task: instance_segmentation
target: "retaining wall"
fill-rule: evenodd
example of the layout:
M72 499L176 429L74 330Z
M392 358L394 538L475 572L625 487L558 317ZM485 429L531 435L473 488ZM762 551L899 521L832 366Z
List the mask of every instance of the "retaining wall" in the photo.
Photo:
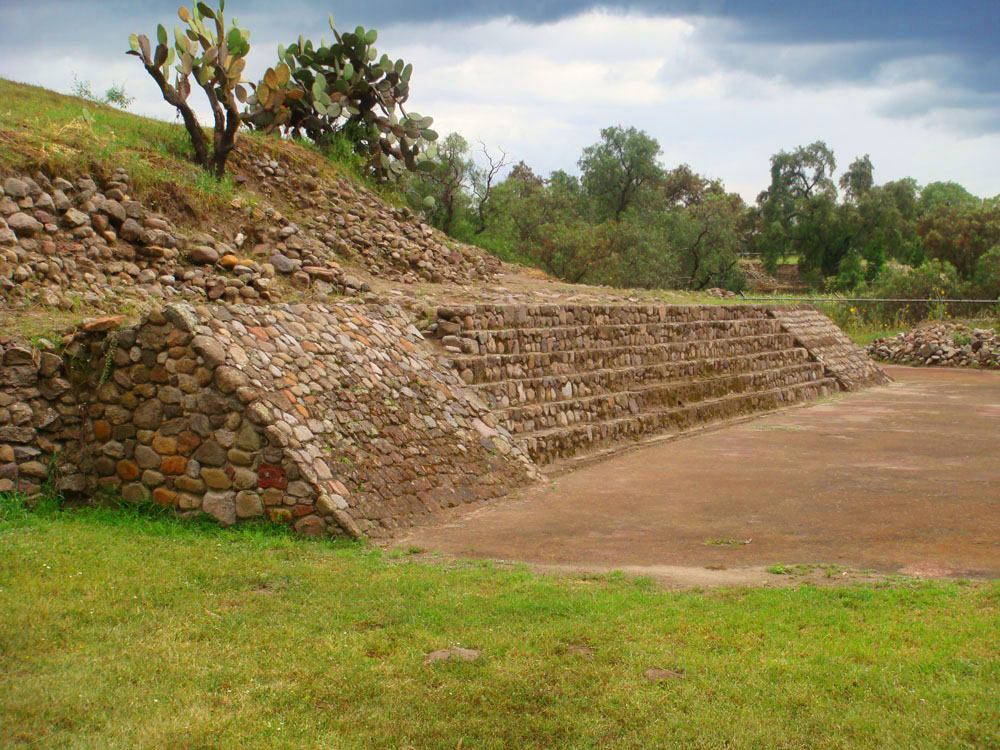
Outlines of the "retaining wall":
M827 318L811 308L775 308L745 305L718 306L478 305L440 309L432 329L449 355L451 368L493 409L493 413L537 463L543 464L584 451L653 434L684 430L702 424L813 399L841 389L851 389L887 380L883 372Z
M832 392L885 381L884 374L825 317L809 309L750 306L475 306L440 309L431 330L444 348L429 344L399 308L388 305L188 305L166 305L130 327L115 317L91 321L67 340L61 356L0 341L0 490L37 494L48 481L59 491L87 494L110 488L132 502L152 501L186 515L208 513L225 525L256 517L291 524L301 533L383 537L443 508L495 498L539 476L537 465L607 446L814 399Z
M116 321L97 321L65 348L63 369L77 374L70 407L80 410L80 418L60 444L41 446L42 432L10 432L25 445L16 452L27 457L34 450L77 464L86 491L113 487L128 501L151 500L185 514L208 513L224 524L265 516L273 521L293 524L299 533L381 537L435 510L499 496L536 474L535 467L495 424L485 406L469 396L455 377L436 368L432 355L421 346L422 337L396 309L367 306L212 305L199 308L176 304L152 313L137 326L110 330ZM32 413L43 413L50 405L20 394ZM25 479L8 488L38 490ZM14 368L26 355L4 355Z

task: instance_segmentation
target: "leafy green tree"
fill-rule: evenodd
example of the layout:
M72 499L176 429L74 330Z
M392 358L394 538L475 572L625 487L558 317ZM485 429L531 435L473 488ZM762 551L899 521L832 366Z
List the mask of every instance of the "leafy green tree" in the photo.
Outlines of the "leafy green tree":
M865 283L865 268L859 253L851 250L843 256L838 266L838 273L834 280L832 287L837 291L852 293Z
M919 207L918 214L922 216L942 208L968 209L973 207L979 202L977 198L958 183L948 181L928 183L920 192Z
M837 218L836 203L837 192L832 177L837 165L833 152L822 140L798 148L791 152L782 151L771 157L771 179L769 187L758 196L762 229L759 244L767 269L774 274L779 259L798 254L800 266L804 271L816 273L822 270L827 276L835 273L843 253L839 233L827 224Z
M957 204L939 203L920 218L917 228L925 256L949 262L965 280L971 278L978 259L1000 241L1000 202L991 200L979 202L970 203L962 201Z
M1000 299L1000 245L995 245L977 259L970 291L975 297L983 299Z
M852 203L856 203L864 197L874 187L873 166L868 154L863 157L859 157L852 162L847 171L840 177L839 184L845 195L845 200Z
M421 170L409 180L409 201L414 208L424 210L431 224L445 232L451 232L458 217L468 210L470 204L469 189L475 167L470 157L468 141L458 133L450 133L438 146L435 168L429 172Z
M643 193L662 179L663 171L657 162L661 151L657 141L644 132L633 127L625 128L619 126L602 129L600 142L585 148L578 164L582 174L582 185L585 193L593 202L598 222L608 219L620 220L624 214L642 198Z
M739 218L745 206L739 195L710 193L702 200L688 207L675 211L675 221L669 234L671 254L676 257L686 287L698 290L713 287L731 287L739 275L735 273L738 268L740 244L740 238L737 232Z

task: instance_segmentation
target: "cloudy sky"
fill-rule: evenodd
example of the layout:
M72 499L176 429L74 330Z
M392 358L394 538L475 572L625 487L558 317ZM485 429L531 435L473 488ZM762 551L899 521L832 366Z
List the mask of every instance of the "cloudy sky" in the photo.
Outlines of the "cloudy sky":
M409 108L435 117L439 132L459 131L473 143L480 140L543 173L560 168L574 171L582 148L596 141L603 126L632 124L659 139L666 167L684 163L752 199L767 183L770 154L822 138L834 149L840 168L861 154L871 154L878 183L910 175L922 183L952 178L982 197L1000 194L1000 7L997 0L805 0L792 3L775 0L649 0L645 2L592 4L583 0L521 0L514 2L415 0L360 4L345 2L229 0L226 10L252 31L249 73L254 78L275 60L277 43L289 43L302 33L317 40L329 31L325 18L332 11L339 28L373 27L379 30L379 51L415 64ZM135 59L124 55L130 31L153 35L157 21L174 27L178 2L146 1L0 0L0 76L67 92L76 76L101 91L115 81L137 98L132 111L170 119L172 111Z

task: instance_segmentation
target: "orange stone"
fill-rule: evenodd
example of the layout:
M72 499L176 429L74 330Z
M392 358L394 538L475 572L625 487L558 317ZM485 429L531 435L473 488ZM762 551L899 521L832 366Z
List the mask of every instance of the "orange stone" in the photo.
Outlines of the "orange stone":
M177 441L175 437L156 434L153 439L152 444L153 450L162 455L171 455L177 453Z
M153 501L160 506L168 508L173 507L175 501L177 497L177 493L163 487L159 487L153 490L152 497Z
M187 464L187 460L183 457L174 455L164 457L161 463L160 470L164 475L175 476L182 474L186 468Z
M201 439L198 435L190 431L182 431L177 437L177 448L178 452L185 455L190 453L200 445Z
M120 315L112 316L102 317L85 321L81 327L84 332L101 332L121 327L126 321L125 316Z
M233 254L226 254L217 262L224 268L230 270L240 263L237 256Z
M99 441L106 441L111 438L112 430L110 423L103 420L98 420L93 423L93 428L95 439Z
M132 460L120 460L117 465L117 475L124 481L130 481L136 479L140 473L139 467Z

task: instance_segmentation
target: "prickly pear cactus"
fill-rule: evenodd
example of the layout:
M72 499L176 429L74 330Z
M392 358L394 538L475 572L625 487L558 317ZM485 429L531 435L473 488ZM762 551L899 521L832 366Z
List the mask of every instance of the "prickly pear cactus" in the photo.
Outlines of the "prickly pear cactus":
M147 35L131 34L129 54L140 58L148 72L160 88L165 100L180 111L200 162L219 177L223 175L226 158L235 146L241 117L237 101L246 102L248 92L242 82L250 36L249 30L240 28L235 18L227 29L224 17L225 0L221 0L217 11L203 2L194 3L190 10L183 6L178 9L178 17L187 26L176 26L173 31L173 45L163 24L157 26L155 48ZM211 152L196 117L187 102L190 93L192 77L204 91L212 108L215 132ZM175 73L173 85L168 81L172 66Z
M324 38L318 45L302 37L288 46L278 45L278 64L268 69L249 97L243 119L249 126L268 132L277 130L292 136L306 135L320 145L340 131L352 132L358 152L367 158L375 176L382 181L409 171L430 171L434 169L436 131L431 130L432 118L406 111L404 105L408 98L412 65L379 54L375 46L377 31L359 26L352 32L338 33L331 15L329 22L335 38L329 45Z

